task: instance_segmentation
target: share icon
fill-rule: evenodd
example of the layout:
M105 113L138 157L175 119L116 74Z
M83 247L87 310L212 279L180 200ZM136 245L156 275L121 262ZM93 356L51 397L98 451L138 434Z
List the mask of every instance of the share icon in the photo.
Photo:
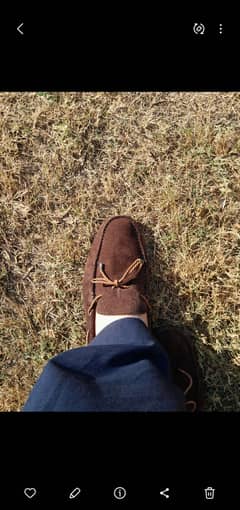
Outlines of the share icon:
M161 495L168 499L170 497L168 493L169 492L169 488L165 488L164 490L160 491L160 495Z

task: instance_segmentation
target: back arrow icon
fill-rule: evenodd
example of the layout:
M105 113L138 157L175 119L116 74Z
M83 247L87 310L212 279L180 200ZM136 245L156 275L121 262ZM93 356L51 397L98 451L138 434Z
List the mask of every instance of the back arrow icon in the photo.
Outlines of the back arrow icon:
M167 488L162 491L160 491L160 495L161 495L168 499L170 497L169 494L165 494L169 491L169 488Z
M22 23L17 27L17 31L22 35L24 35L24 33L21 29L21 26L22 28L24 23Z

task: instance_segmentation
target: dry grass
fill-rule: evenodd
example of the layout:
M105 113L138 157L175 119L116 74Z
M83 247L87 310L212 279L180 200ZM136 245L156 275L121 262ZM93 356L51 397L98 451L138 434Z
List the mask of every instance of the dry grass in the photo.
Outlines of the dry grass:
M81 284L86 257L95 231L105 217L117 214L128 214L142 222L148 242L148 250L152 271L150 290L154 325L162 318L187 326L195 333L200 363L203 369L206 389L206 410L239 410L240 354L239 328L240 296L239 273L240 227L240 93L1 93L0 98L0 134L1 138L0 161L0 289L1 385L0 410L19 410L46 361L58 352L81 345L85 340L85 326L81 292Z

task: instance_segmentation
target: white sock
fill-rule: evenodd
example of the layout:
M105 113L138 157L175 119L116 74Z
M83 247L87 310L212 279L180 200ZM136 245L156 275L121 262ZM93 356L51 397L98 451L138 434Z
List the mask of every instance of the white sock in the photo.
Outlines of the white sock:
M95 323L95 329L96 335L99 334L101 330L111 323L117 320L125 318L137 318L143 321L148 328L148 324L147 313L136 315L103 315L96 312Z

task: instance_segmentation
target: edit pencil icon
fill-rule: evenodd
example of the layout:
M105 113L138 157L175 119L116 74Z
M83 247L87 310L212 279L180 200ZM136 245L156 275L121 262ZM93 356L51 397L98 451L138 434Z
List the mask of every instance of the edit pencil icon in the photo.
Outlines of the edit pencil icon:
M73 499L77 497L80 494L81 490L81 489L77 487L75 488L71 491L71 492L69 496L69 499Z

